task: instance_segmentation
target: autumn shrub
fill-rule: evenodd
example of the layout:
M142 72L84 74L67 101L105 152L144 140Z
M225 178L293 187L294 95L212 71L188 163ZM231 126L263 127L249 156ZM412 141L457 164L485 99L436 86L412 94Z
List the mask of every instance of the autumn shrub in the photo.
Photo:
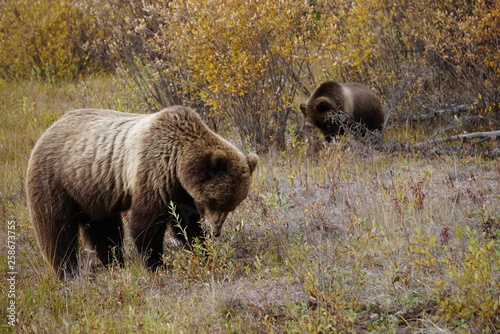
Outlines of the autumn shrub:
M500 292L498 287L499 281L498 273L500 272L500 247L494 239L484 244L475 238L471 238L467 245L467 252L464 261L459 265L452 263L448 263L449 272L446 281L440 280L436 283L435 292L445 295L439 301L439 307L440 315L451 322L463 322L474 332L495 332L500 330Z
M500 62L500 34L499 25L500 7L497 2L480 0L476 1L454 1L450 0L438 2L423 0L412 4L406 14L409 19L409 26L414 37L421 44L420 49L429 67L433 68L442 82L441 88L450 88L456 92L448 90L454 98L467 97L475 102L476 112L483 114L490 114L498 110L500 106L498 102L500 97L498 89L500 74L498 66Z
M419 228L410 246L410 250L413 254L413 264L417 266L418 270L428 274L438 274L432 283L436 302L436 317L455 325L457 330L464 332L477 332L494 333L500 329L500 293L499 288L500 248L496 239L482 241L475 235L475 231L469 228L457 225L455 235L451 236L449 231L442 231L440 236L427 236ZM449 237L456 237L465 246L458 249L449 245Z
M402 7L388 1L375 1L371 0L351 1L334 0L314 2L320 22L317 32L317 41L312 68L317 68L309 83L316 85L323 80L332 79L342 82L354 81L363 83L371 88L382 97L386 112L389 117L394 113L410 109L415 110L415 101L426 74L423 65L419 62L412 49L412 36L409 27L405 25L404 12L401 14Z
M90 73L105 70L109 65L92 47L93 41L103 37L100 27L96 25L95 19L87 13L82 3L64 0L37 0L33 1L23 0L8 0L0 2L0 78L8 79L19 78L33 78L46 79L73 78L83 73Z
M190 20L188 33L182 31L174 37L176 51L186 55L187 66L193 69L192 78L201 91L204 101L215 109L227 114L232 122L240 127L242 136L250 140L256 146L272 143L279 144L284 142L286 122L289 117L297 86L297 76L307 56L307 44L310 7L302 1L274 2L276 1L242 2L207 1L206 6L186 6L186 2L177 4L175 18L185 19L188 12L195 20ZM203 15L193 13L196 7Z
M435 105L467 103L474 104L478 113L490 113L498 109L498 90L499 78L498 65L500 58L499 44L500 38L498 23L499 7L493 1L375 1L371 0L351 1L315 1L322 20L319 31L321 46L317 51L317 57L322 60L315 66L321 66L321 73L325 79L329 77L365 82L382 95L390 112L411 111L423 111L422 104Z
M311 1L288 0L276 1L263 0L230 2L225 0L179 1L136 1L130 0L46 1L8 0L0 3L0 77L5 79L17 77L66 78L97 71L120 69L134 81L151 111L171 104L185 104L196 108L213 128L228 124L237 129L242 141L261 151L274 144L282 149L291 120L297 129L303 121L296 107L323 80L354 81L366 84L382 97L389 121L399 112L419 112L452 104L466 104L477 114L495 119L499 106L498 86L500 81L498 66L500 60L498 18L500 9L494 1L449 0L438 2L428 0L396 1L353 0ZM492 120L491 127L499 126Z
M249 2L232 2L220 0L205 1L174 1L167 5L160 3L154 4L154 11L161 22L154 36L142 35L146 43L146 52L142 52L132 59L131 68L138 84L161 106L174 103L188 103L213 118L228 120L240 129L241 140L259 149L271 143L281 145L284 141L286 122L292 115L292 104L296 95L300 69L306 61L311 8L300 1L276 2L269 1Z
M217 124L226 119L238 127L242 140L262 149L271 144L283 145L288 119L301 121L294 106L324 79L364 82L382 96L389 116L402 111L421 111L424 105L439 106L445 103L466 103L483 112L495 111L498 80L498 30L494 30L497 8L490 2L478 1L471 3L415 1L316 1L307 3L293 0L287 1L228 2L222 0L154 2L142 5L136 26L125 27L129 37L139 38L143 47L135 52L129 70L149 100L159 106L183 102L194 106ZM469 87L465 95L462 87Z

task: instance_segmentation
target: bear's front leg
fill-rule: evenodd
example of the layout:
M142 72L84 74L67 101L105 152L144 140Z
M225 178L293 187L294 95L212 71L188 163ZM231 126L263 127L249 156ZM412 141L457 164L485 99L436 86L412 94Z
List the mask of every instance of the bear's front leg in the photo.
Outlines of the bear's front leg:
M139 253L142 256L145 266L155 272L163 263L163 242L166 229L166 221L168 218L165 213L157 214L145 213L132 210L130 214L130 220L129 224L132 237L135 243Z
M205 237L205 233L200 222L201 217L199 213L194 204L187 204L191 202L180 202L176 207L176 214L178 215L179 221L174 221L172 228L175 238L180 241L184 243L186 246L191 247L196 239L203 244Z

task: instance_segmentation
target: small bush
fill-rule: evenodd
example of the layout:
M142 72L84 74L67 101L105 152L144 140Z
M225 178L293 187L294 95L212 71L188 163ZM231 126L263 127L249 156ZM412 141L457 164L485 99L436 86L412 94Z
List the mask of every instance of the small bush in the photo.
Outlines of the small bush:
M10 0L0 3L0 10L1 14L0 22L0 77L6 79L33 77L43 79L73 78L83 73L89 73L106 69L107 64L93 51L92 42L102 36L102 32L94 20L78 2L49 0L50 1L38 0L33 1L21 0Z
M435 297L437 303L436 310L438 319L445 319L449 324L454 324L465 331L470 330L474 332L497 332L500 328L500 293L498 272L500 272L500 248L495 239L483 243L474 235L474 231L467 228L464 232L460 226L455 234L461 242L466 244L466 248L462 250L463 255L459 249L452 248L447 244L448 236L443 241L443 232L439 243L436 236L430 237L423 235L419 229L410 249L414 254L414 264L422 271L439 277L433 281Z
M447 281L440 280L436 282L435 290L440 295L445 295L439 301L439 310L440 316L451 322L459 323L463 321L474 332L495 332L500 330L500 293L498 272L500 272L500 247L494 239L484 244L472 237L467 246L468 251L465 256L464 261L459 264L448 263L449 272L447 276Z

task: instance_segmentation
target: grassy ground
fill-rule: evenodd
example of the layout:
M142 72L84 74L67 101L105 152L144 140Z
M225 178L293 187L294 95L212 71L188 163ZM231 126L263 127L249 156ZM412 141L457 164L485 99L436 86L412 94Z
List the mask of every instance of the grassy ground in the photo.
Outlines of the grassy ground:
M165 256L169 269L153 275L140 266L131 242L127 239L127 267L122 270L101 268L91 250L81 250L83 273L74 280L63 284L55 279L40 255L29 223L24 192L25 171L30 150L43 131L66 110L84 107L112 108L122 110L145 110L133 91L110 78L96 78L73 84L43 85L34 83L4 84L0 88L0 196L2 271L5 283L1 285L0 332L13 333L355 333L456 333L500 332L500 246L498 240L500 226L500 169L498 161L475 156L420 156L416 154L389 154L378 152L349 139L316 150L289 135L285 151L272 151L262 156L250 196L228 217L222 237L207 243L209 255L207 259L195 249L191 252L170 247ZM415 135L411 128L387 130L386 136ZM230 133L225 136L233 139L238 137Z

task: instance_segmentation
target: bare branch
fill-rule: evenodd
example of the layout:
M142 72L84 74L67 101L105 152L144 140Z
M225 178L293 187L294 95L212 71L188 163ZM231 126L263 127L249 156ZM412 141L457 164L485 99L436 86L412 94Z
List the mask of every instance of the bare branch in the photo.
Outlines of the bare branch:
M438 139L429 141L430 142L421 143L416 145L417 147L432 144L436 144L444 142L455 141L459 140L462 141L479 138L494 139L499 140L500 138L500 130L496 130L498 131L484 132L478 132L466 134L456 135Z
M464 113L470 112L472 108L468 105L464 104L462 105L454 106L449 108L439 109L435 109L425 106L422 108L427 111L424 113L400 113L395 115L395 120L400 122L409 120L410 121L414 121L416 122L421 121L425 121L437 118L442 118L448 116L458 115Z

